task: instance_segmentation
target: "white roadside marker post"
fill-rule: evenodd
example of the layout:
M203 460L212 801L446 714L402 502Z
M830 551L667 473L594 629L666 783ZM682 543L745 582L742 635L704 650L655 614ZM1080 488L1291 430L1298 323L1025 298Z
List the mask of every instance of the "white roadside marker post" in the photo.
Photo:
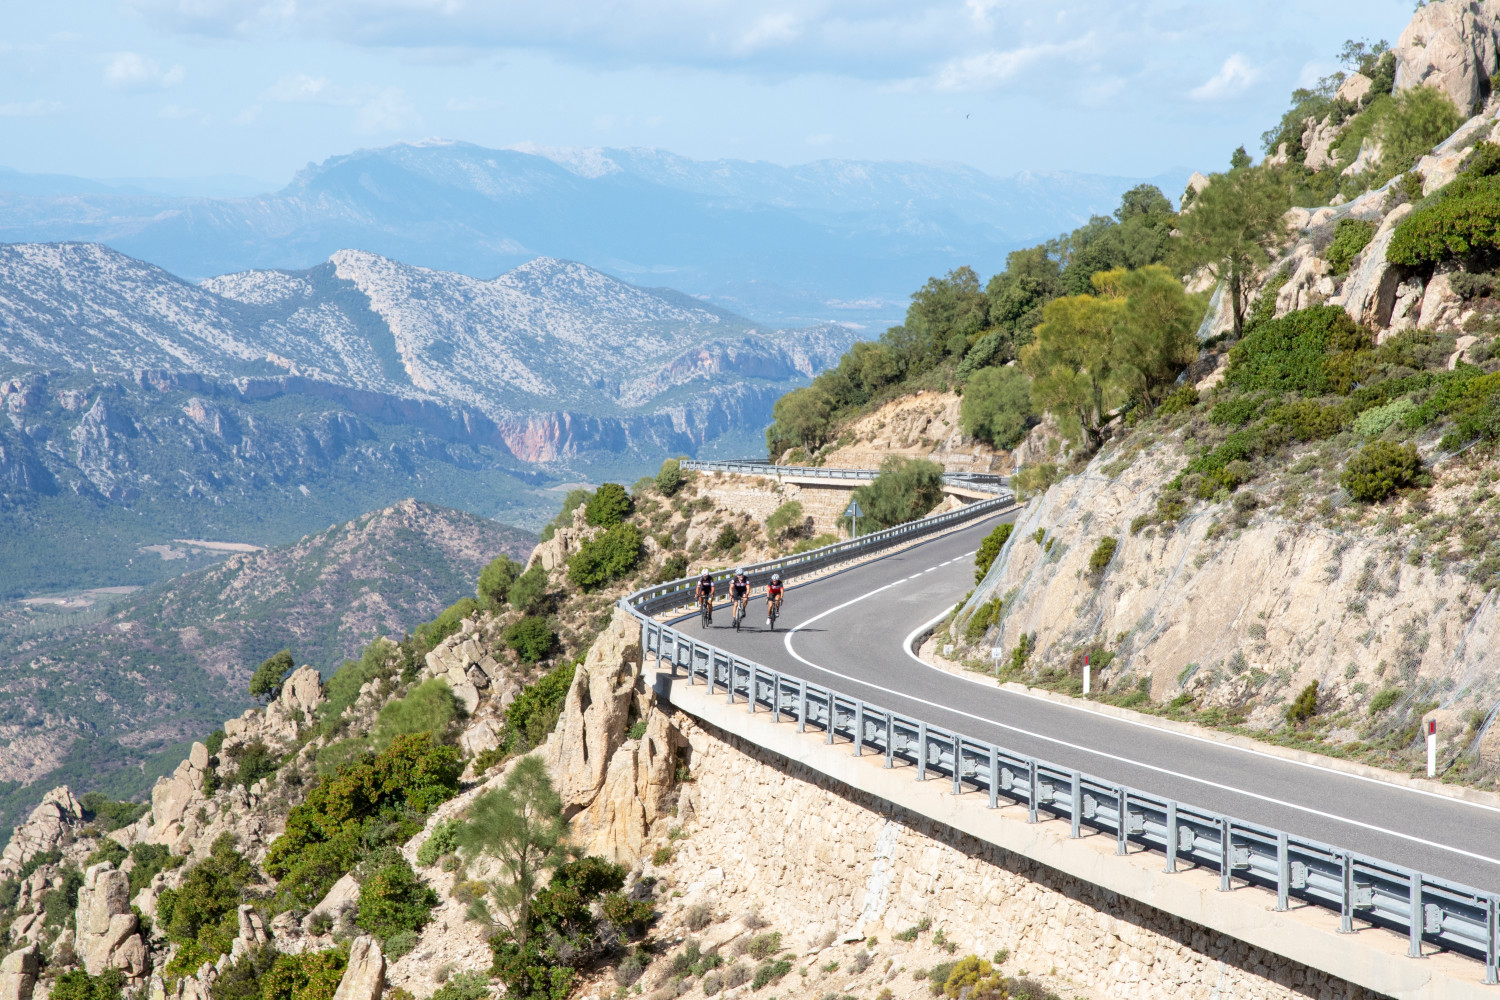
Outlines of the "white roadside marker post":
M1426 773L1428 778L1434 778L1436 773L1437 746L1436 729L1436 719L1429 719L1427 726L1426 743L1427 761Z
M1082 693L1086 697L1090 694L1091 688L1091 669L1089 659L1089 654L1085 653L1084 660L1083 685Z

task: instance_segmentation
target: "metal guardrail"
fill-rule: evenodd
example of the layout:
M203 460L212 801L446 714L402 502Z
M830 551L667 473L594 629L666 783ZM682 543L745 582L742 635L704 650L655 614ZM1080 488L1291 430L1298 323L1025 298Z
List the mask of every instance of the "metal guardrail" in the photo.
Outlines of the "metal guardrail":
M1187 865L1218 873L1220 891L1230 891L1237 881L1276 893L1276 911L1288 911L1292 899L1338 912L1341 932L1353 932L1355 919L1408 936L1408 956L1421 958L1423 943L1483 961L1485 985L1500 983L1500 896L1327 844L1168 799L977 740L747 660L651 618L662 611L690 607L696 579L685 579L642 589L620 601L641 623L643 650L670 664L674 678L685 667L689 683L706 682L711 695L722 691L729 702L771 712L774 722L789 717L803 730L822 730L828 744L840 738L854 744L855 752L883 754L887 768L899 761L915 766L918 781L937 775L950 780L955 795L968 786L988 794L990 808L999 808L1002 798L1027 807L1029 823L1049 818L1067 821L1075 839L1086 827L1115 837L1117 855L1143 849L1164 854L1168 873ZM776 570L791 578L912 540L1001 509L1014 501L1008 496L801 554L747 567L752 582L761 583Z
M818 478L853 481L871 481L878 475L878 470L847 469L801 466L781 466L755 459L731 459L714 461L696 460L683 460L680 464L683 470L735 473L783 477ZM1000 492L1008 489L1008 478L992 474L976 473L945 473L943 479L947 485L960 486L982 492Z

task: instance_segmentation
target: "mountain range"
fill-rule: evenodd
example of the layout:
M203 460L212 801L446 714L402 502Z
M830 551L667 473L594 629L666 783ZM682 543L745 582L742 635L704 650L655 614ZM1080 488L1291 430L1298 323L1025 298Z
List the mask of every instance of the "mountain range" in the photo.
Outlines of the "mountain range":
M1024 174L1002 179L963 165L902 162L821 161L794 167L734 160L698 161L652 149L531 150L492 149L466 143L431 140L357 151L308 166L279 191L239 199L159 195L159 184L110 183L0 171L0 241L98 241L194 280L251 269L312 267L342 248L355 247L405 262L484 278L545 256L575 260L642 285L666 284L774 326L837 319L877 326L900 320L907 294L931 276L965 264L990 272L1001 270L1006 252L1068 230L1095 214L1108 213L1137 179L1070 173ZM1170 195L1182 189L1187 170L1152 179Z
M541 523L559 502L547 487L585 477L637 476L671 454L758 449L773 400L837 360L856 334L836 323L793 331L771 330L672 290L638 288L578 264L539 258L489 281L410 266L366 252L343 251L303 271L258 270L220 276L197 285L99 244L0 244L0 402L9 418L0 428L0 592L143 584L172 571L148 551L180 537L273 544L410 495L519 523Z

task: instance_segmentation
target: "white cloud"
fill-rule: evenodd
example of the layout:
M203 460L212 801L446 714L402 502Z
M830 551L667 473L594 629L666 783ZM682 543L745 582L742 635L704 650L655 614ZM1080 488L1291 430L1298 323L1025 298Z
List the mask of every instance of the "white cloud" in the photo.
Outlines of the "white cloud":
M807 144L811 146L821 146L829 144L835 138L833 134L829 133L817 133L808 135L806 139Z
M1227 57L1217 73L1202 84L1190 91L1190 96L1193 100L1202 101L1220 100L1236 96L1242 93L1259 78L1259 71L1254 68L1243 54L1235 53Z
M284 75L265 92L263 100L286 103L310 103L340 105L352 105L358 103L358 99L326 78L297 73Z
M57 101L39 99L28 102L14 102L0 103L0 117L39 117L59 112L65 109L65 105Z
M185 70L179 63L164 71L153 59L134 52L120 52L112 56L106 64L104 72L104 83L113 89L129 91L170 88L182 82L185 77Z
M931 87L941 91L977 91L994 89L1012 80L1022 72L1044 62L1074 55L1089 47L1093 39L1092 34L1061 43L1045 43L1003 51L990 51L953 60L944 65L931 79Z
M355 115L355 129L359 132L369 134L391 133L420 125L422 120L410 98L400 88L389 87L372 96L361 105Z

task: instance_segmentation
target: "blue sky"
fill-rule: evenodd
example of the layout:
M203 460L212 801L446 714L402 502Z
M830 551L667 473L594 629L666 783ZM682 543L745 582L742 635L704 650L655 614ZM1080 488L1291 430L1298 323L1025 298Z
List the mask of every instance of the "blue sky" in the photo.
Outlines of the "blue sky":
M245 175L278 187L306 163L359 148L434 135L498 147L653 146L699 159L740 158L790 164L825 158L961 161L998 175L1058 169L1146 177L1173 168L1220 169L1237 143L1252 147L1284 110L1290 90L1336 68L1334 55L1346 38L1395 39L1411 16L1412 0L1013 3L1002 0L529 0L56 0L47 4L5 0L0 35L0 167L96 177Z

